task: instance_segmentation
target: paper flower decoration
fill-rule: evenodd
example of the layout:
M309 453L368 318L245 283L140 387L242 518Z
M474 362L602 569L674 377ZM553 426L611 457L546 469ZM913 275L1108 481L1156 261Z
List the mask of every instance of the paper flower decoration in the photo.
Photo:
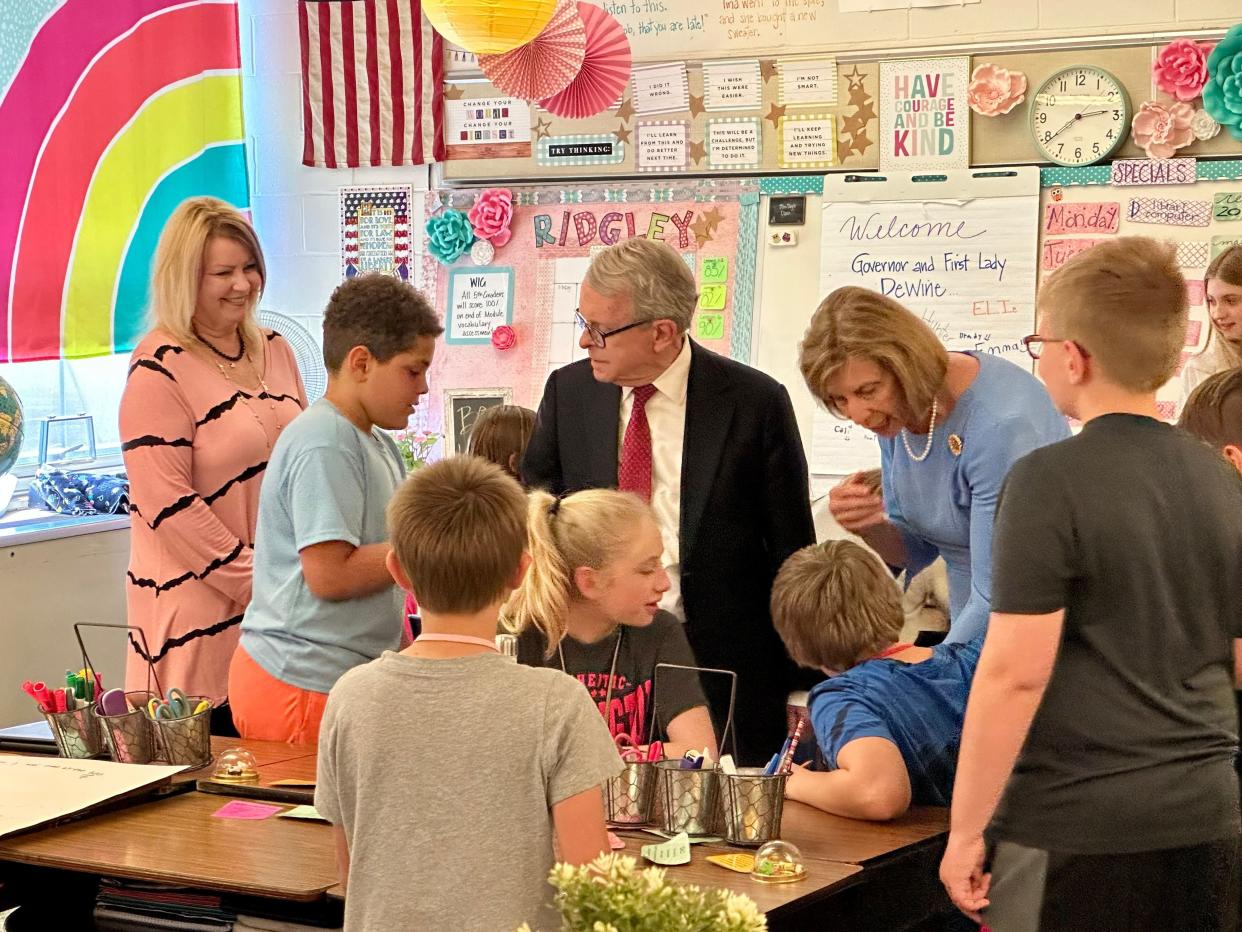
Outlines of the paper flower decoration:
M548 23L556 9L556 0L423 0L422 11L435 29L445 38L467 51L479 54L497 54L507 52L534 39Z
M450 264L460 257L470 246L474 239L474 234L470 222L465 213L454 209L447 209L439 214L430 218L426 222L425 227L428 238L428 250L436 260L444 264Z
M978 66L974 71L967 89L967 100L971 110L984 116L995 116L1009 113L1024 100L1027 84L1026 74L987 63Z
M494 258L495 252L493 245L488 240L479 239L474 242L470 249L470 257L472 262L477 266L486 266L490 264Z
M1191 123L1194 113L1193 108L1188 103L1178 102L1167 105L1149 101L1141 104L1132 122L1132 133L1135 144L1144 149L1149 158L1156 159L1171 158L1178 149L1190 144L1194 139Z
M1195 138L1199 140L1207 140L1213 138L1219 133L1221 126L1203 108L1195 111L1191 125Z
M581 69L586 51L586 36L585 27L574 0L559 0L552 19L540 34L530 42L504 54L479 56L479 67L495 87L505 93L528 100L537 100L557 94L569 84Z
M1177 101L1190 101L1199 96L1208 78L1207 60L1212 47L1189 39L1177 39L1160 49L1152 66L1153 78L1158 89L1172 95Z
M1242 140L1242 23L1230 29L1209 55L1207 64L1208 80L1202 91L1204 108L1209 115L1228 130L1235 139Z
M511 192L506 189L495 188L482 191L468 214L474 233L478 238L488 240L496 247L504 246L511 237L510 225L513 211Z
M499 325L492 330L491 337L491 342L494 348L502 351L511 349L516 344L517 338L513 327L509 325Z
M577 7L585 28L586 49L581 70L561 92L540 101L541 106L554 115L575 119L585 118L606 110L615 103L630 78L632 59L630 43L620 23L602 8L587 2L578 2Z

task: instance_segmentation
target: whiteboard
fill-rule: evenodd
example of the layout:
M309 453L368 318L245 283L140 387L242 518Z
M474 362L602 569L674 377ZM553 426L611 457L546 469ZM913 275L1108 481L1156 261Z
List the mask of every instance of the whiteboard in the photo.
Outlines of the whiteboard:
M1039 209L1039 171L1034 166L999 170L950 172L934 175L886 173L878 175L835 174L825 177L821 224L820 295L849 284L864 287L892 297L926 321L950 350L970 350L998 355L1029 368L1030 362L1020 338L1034 331ZM835 475L879 465L879 449L863 428L819 417L813 425L810 464L812 474Z

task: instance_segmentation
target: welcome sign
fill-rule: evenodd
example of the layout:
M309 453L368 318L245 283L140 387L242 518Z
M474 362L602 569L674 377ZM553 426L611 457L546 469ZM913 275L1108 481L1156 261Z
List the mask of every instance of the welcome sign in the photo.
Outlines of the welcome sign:
M913 170L963 169L969 167L969 108L966 100L969 60L964 57L955 58L885 61L880 66L880 170Z

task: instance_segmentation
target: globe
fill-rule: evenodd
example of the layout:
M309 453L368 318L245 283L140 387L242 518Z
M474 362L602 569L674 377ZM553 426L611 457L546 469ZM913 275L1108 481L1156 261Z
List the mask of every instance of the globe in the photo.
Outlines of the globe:
M24 435L24 418L22 405L14 388L4 379L0 377L0 478L8 473L17 461L22 447Z

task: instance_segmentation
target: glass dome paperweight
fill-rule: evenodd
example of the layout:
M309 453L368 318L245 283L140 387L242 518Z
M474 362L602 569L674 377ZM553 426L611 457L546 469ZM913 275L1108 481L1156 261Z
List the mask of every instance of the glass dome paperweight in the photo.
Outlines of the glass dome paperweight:
M259 776L257 762L252 752L244 748L232 748L220 753L213 776L214 781L232 783L246 783L258 781Z
M792 843L780 840L774 840L761 845L755 852L751 878L757 881L767 883L780 883L791 882L805 879L807 875L803 857L799 849Z

